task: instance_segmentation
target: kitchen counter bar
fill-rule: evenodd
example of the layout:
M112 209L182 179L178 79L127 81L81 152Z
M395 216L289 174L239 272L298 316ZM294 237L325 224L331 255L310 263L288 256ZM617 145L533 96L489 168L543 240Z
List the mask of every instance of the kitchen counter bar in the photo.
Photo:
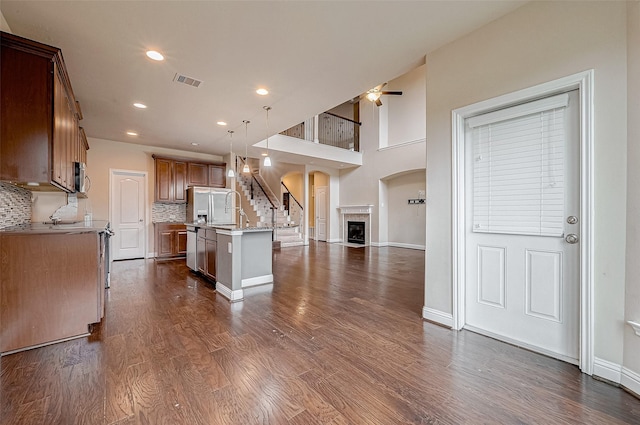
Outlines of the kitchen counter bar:
M108 221L98 220L93 220L90 226L85 226L84 222L80 221L76 223L47 224L40 222L28 223L1 228L0 233L7 234L34 234L67 233L97 233L104 232L108 225Z
M272 238L273 232L272 228L258 227L241 228L236 225L185 223L189 232L190 228L197 231L199 240L202 238L202 234L206 232L208 241L200 244L208 252L198 255L199 261L207 262L207 269L203 270L202 266L198 264L198 270L211 278L215 277L217 291L232 302L241 301L244 297L244 289L249 287L273 284L272 263ZM210 255L215 255L215 265L210 264Z

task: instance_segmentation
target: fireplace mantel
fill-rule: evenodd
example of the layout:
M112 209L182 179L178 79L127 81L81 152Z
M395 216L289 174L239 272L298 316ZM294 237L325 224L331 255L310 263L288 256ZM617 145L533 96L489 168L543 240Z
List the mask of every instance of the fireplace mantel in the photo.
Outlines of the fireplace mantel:
M373 205L369 204L363 205L343 205L338 207L341 217L341 232L342 236L341 241L346 244L348 239L347 234L347 224L349 220L357 220L365 223L365 242L364 246L370 246L371 222L371 217L373 209Z
M341 214L371 214L372 212L373 205L369 204L365 205L350 205L338 206L338 209Z

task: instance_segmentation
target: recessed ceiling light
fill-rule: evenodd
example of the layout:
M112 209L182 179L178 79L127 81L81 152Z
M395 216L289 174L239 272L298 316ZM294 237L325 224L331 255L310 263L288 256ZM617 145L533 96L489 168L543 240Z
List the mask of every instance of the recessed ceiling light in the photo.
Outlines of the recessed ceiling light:
M138 136L138 133L133 131L127 131L126 134L130 136Z
M133 106L135 106L137 108L141 109L145 109L148 107L144 104L140 103L134 103Z
M227 124L226 122L222 121L218 121L217 124L221 126L226 126Z
M199 143L193 142L190 144L194 146L199 146Z
M164 60L164 56L160 53L156 51L152 50L150 50L146 52L146 54L149 58L154 60L156 61L160 61Z
M268 157L268 154L263 152L261 155L266 157L267 155Z
M266 89L264 88L260 88L256 90L256 93L263 96L268 94L270 92Z

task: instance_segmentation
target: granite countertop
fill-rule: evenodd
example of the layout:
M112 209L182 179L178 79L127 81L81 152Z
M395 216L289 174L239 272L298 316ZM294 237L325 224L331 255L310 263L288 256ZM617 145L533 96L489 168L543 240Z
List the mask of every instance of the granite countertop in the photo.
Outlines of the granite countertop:
M7 227L0 229L0 233L11 234L27 233L32 234L48 234L71 233L86 233L103 232L107 227L109 222L105 220L92 220L91 225L85 226L84 221L68 222L59 223L55 225L41 222L27 223Z
M270 232L274 230L272 228L264 227L240 227L234 224L211 224L203 223L187 222L183 224L188 226L192 226L196 228L205 228L226 230L231 231L254 232Z

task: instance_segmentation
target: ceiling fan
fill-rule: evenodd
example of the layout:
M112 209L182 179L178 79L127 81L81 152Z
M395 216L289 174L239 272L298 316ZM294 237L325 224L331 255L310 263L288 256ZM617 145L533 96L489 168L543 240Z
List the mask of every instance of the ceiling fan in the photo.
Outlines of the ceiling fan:
M365 93L360 96L360 99L365 98L375 103L378 107L382 105L382 101L379 99L383 95L401 95L404 93L401 91L383 91L382 88L388 84L384 83L374 88L369 90Z

